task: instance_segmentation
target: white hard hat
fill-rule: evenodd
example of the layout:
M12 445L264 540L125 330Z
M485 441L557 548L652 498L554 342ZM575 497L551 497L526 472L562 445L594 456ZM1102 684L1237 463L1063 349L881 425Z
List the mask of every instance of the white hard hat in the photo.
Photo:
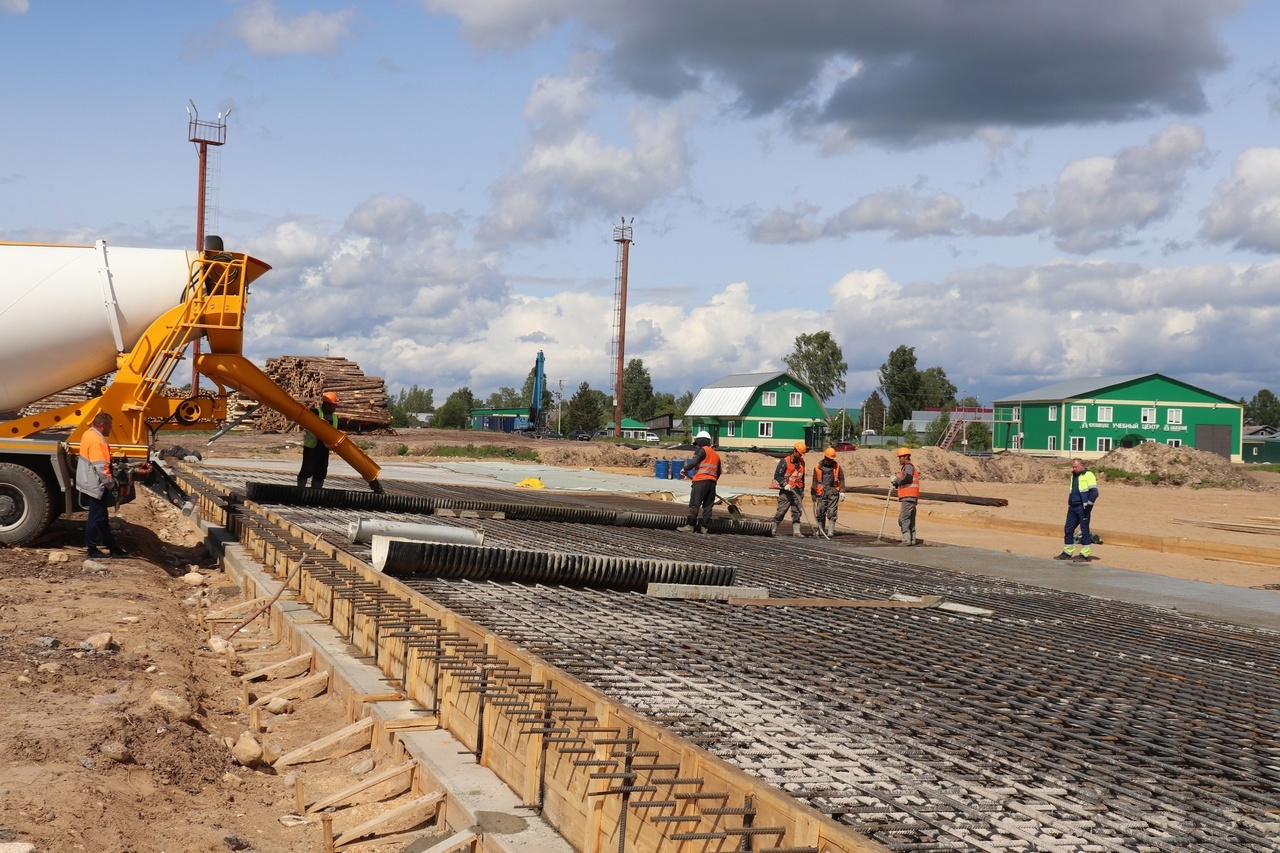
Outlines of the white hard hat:
M697 439L706 439L710 440L711 436L709 434L706 430L700 430L695 437Z

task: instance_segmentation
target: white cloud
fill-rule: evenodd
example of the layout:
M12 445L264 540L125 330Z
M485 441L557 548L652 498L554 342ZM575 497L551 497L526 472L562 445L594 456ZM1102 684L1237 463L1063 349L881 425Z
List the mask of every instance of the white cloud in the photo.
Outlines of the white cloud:
M632 108L625 119L632 138L631 148L610 143L584 126L596 104L589 80L580 77L564 79L541 77L535 84L524 113L531 130L531 140L522 165L493 184L494 205L482 219L478 231L480 239L493 244L542 241L559 234L562 226L589 216L633 215L685 184L688 178L689 154L685 143L683 121L679 111Z
M1231 177L1217 184L1215 199L1201 215L1204 223L1200 235L1217 242L1233 242L1236 249L1251 249L1271 253L1280 251L1280 148L1258 148L1249 149L1239 154L1233 164Z
M1184 125L1172 125L1153 138L1148 145L1124 149L1113 157L1095 156L1070 162L1060 173L1054 191L1054 202L1049 211L1050 227L1059 247L1068 251L1086 253L1121 244L1138 230L1169 215L1175 207L1185 185L1188 170L1196 163L1204 148L1203 132L1198 128Z
M0 14L23 14L29 11L29 0L0 0Z
M959 199L945 192L927 196L902 190L887 190L868 195L833 216L823 227L823 234L842 238L852 232L876 230L889 230L893 239L911 239L926 236L954 235L964 213L964 205Z
M274 57L294 55L333 55L339 53L343 42L352 38L351 24L359 12L354 7L330 12L311 11L291 16L273 0L254 0L236 8L231 17L231 32L242 39L252 54L259 57Z

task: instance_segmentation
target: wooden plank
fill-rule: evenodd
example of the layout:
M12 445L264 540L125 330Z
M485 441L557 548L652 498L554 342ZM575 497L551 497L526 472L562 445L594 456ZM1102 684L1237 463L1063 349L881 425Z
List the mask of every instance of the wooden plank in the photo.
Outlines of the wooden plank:
M456 853L465 849L472 849L474 844L480 838L474 830L468 829L457 833L422 852L425 853Z
M336 841L335 847L341 847L371 835L382 834L400 833L418 826L434 817L444 796L443 792L432 792L360 824L341 834Z
M663 583L649 583L646 590L646 595L659 598L693 600L722 600L756 598L768 598L769 590L762 587L735 587Z
M295 677L308 671L312 663L312 654L308 652L240 676L240 680L245 683L253 682L259 680L272 680Z
M372 734L375 722L372 717L368 717L287 753L281 756L273 762L272 766L278 769L292 764L325 760L342 756L369 747L372 742Z
M328 691L329 671L323 671L297 681L287 684L273 692L258 697L252 701L253 705L263 706L275 698L296 699L308 699Z
M318 812L327 808L376 802L397 796L410 790L417 765L413 760L386 769L315 803L306 811L312 813Z

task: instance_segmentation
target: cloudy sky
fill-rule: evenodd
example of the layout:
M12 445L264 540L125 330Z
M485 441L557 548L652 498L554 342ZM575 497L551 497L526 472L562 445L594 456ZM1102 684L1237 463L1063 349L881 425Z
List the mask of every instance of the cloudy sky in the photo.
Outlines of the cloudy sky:
M0 63L6 84L0 132L0 239L193 247L198 159L187 138L188 98L206 119L228 112L228 143L216 152L218 196L208 230L275 267L253 290L248 354L259 361L281 354L344 355L397 389L414 383L435 389L437 403L462 384L483 397L500 386L519 386L543 349L551 386L609 388L616 247L612 227L634 216L625 354L644 359L657 389L678 394L728 374L780 369L798 334L829 329L846 352L850 406L874 389L876 369L898 344L914 345L921 367L941 365L959 388L986 401L1067 378L1158 371L1236 398L1280 385L1280 61L1273 58L1280 4L1239 0L843 0L644 0L397 0L393 2L0 0Z

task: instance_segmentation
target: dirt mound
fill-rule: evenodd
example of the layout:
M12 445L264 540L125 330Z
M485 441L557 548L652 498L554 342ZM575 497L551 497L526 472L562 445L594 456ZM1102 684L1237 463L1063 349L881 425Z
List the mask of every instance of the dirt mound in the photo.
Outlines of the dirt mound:
M1220 455L1185 447L1176 447L1155 443L1144 443L1134 447L1115 449L1091 465L1096 474L1109 480L1136 484L1149 483L1160 485L1231 488L1257 488L1257 483Z

